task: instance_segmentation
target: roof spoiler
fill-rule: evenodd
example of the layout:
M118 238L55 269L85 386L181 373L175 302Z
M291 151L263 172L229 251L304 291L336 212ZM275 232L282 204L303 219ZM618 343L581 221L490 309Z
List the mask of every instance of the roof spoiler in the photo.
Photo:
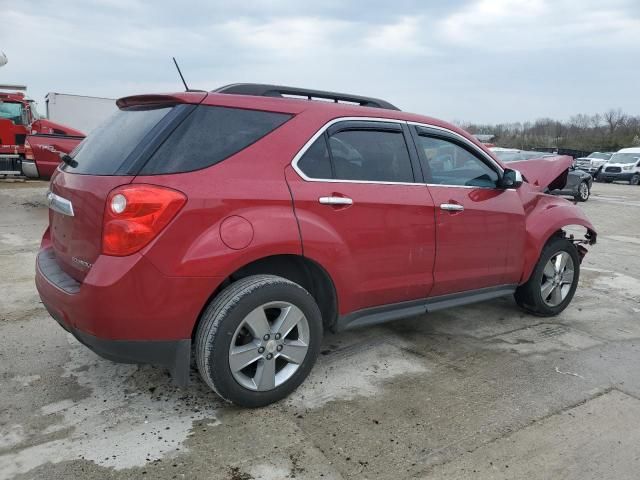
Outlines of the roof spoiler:
M211 92L215 93L234 94L255 96L278 97L301 97L310 100L316 99L331 100L335 103L349 103L369 107L393 110L400 110L399 108L384 100L356 95L325 91L294 87L264 84L240 83L223 86Z
M116 101L116 105L121 109L133 106L174 105L182 103L199 103L206 96L206 92L184 92L186 93L174 94L147 94L122 97Z

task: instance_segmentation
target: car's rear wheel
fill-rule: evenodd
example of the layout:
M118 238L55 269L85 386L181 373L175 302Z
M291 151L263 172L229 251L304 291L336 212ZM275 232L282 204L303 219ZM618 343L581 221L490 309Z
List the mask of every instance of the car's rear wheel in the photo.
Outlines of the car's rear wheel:
M299 386L309 373L317 357L322 336L322 321L320 312L314 299L304 288L284 278L268 275L257 275L242 279L230 285L211 301L203 314L198 327L195 340L196 362L201 375L205 382L225 400L247 407L261 407L282 399Z
M633 175L629 181L630 185L639 185L640 183L640 174L637 173Z
M550 240L544 248L531 276L528 281L516 290L515 299L522 308L531 313L540 316L552 316L557 315L567 307L573 298L579 281L580 265L580 259L575 245L564 237L556 236Z
M587 181L582 181L578 187L577 194L576 192L575 199L578 201L585 202L589 199L590 195L590 188Z

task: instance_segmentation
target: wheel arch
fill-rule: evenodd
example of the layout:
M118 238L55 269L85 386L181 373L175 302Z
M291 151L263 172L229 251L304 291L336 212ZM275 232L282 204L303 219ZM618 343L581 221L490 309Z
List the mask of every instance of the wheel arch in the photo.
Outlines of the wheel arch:
M192 329L192 339L197 329L202 313L213 298L228 286L236 281L249 276L263 274L269 274L279 276L298 284L307 290L314 298L320 310L325 328L334 328L338 317L338 301L336 289L333 281L327 270L318 263L302 255L290 254L278 254L253 260L238 268L222 281L207 300Z
M562 235L573 240L577 244L581 259L586 255L586 249L581 245L585 243L591 245L595 244L597 235L593 225L580 208L565 200L552 198L546 200L543 205L538 205L526 218L526 235L523 272L520 282L522 284L528 280L532 273L544 247L553 236ZM574 239L573 235L567 233L566 228L582 227L585 231L583 239Z

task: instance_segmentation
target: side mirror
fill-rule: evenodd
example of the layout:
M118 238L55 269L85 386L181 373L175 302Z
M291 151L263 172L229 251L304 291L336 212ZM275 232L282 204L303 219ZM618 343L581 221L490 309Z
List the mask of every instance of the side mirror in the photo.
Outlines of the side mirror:
M523 183L523 179L522 175L519 171L508 168L504 170L504 173L500 181L500 187L505 189L512 188L518 189Z
M22 110L21 121L23 126L29 126L31 122L30 121L31 118L29 106L25 105Z

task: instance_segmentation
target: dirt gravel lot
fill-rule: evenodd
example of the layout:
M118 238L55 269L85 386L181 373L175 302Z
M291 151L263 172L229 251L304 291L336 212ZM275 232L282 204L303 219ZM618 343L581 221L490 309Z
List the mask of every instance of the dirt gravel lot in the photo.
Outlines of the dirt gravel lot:
M326 334L321 357L307 382L286 401L260 410L243 410L225 405L205 387L194 370L189 389L173 388L165 371L149 366L117 365L96 356L63 331L42 308L33 283L35 255L46 223L45 182L0 182L0 478L201 479L335 479L460 478L638 479L640 464L640 188L615 184L594 184L592 198L582 206L599 230L598 243L585 258L580 285L572 305L558 318L542 319L522 314L509 298L339 335Z

